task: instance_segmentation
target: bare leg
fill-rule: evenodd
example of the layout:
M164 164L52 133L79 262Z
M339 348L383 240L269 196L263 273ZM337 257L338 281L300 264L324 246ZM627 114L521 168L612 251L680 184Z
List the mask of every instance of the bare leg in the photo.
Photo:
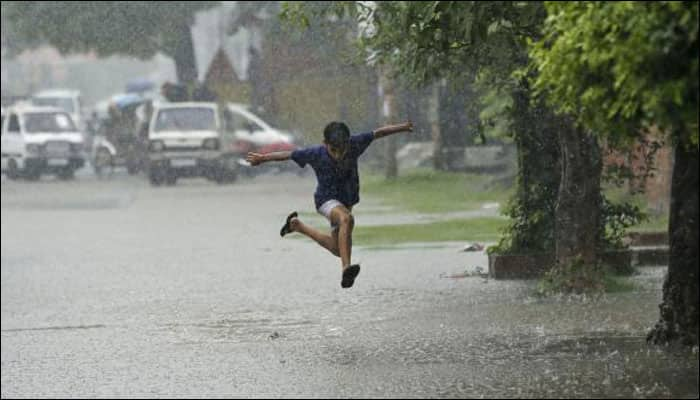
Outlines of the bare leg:
M294 232L298 232L312 239L336 256L340 256L338 249L338 237L337 230L333 232L333 235L328 235L312 227L301 222L298 218L295 218L290 221L290 227Z
M342 206L337 206L331 212L330 216L332 224L338 226L338 230L337 243L339 255L342 263L342 269L344 270L349 266L351 261L352 241L352 231L354 227L354 218L348 209Z

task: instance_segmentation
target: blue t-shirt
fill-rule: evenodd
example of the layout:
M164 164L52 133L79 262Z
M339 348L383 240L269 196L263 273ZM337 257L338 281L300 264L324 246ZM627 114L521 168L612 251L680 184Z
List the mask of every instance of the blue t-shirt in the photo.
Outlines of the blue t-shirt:
M359 157L367 148L375 137L371 132L350 136L349 148L344 158L337 162L332 159L325 146L321 145L294 150L290 157L302 168L309 163L316 173L318 184L314 195L315 205L317 209L328 200L336 200L342 203L347 207L351 207L359 202L359 179L357 162Z

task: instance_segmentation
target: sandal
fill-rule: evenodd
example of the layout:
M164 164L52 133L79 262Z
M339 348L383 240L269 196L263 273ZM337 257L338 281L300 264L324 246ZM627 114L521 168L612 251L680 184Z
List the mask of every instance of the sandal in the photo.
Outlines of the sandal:
M296 211L295 211L288 215L286 222L283 226L280 231L280 236L282 237L289 233L293 232L292 231L290 224L290 223L292 219L297 217L298 215Z
M343 271L341 285L342 288L349 288L353 286L355 278L357 277L360 271L360 267L358 263L351 265Z

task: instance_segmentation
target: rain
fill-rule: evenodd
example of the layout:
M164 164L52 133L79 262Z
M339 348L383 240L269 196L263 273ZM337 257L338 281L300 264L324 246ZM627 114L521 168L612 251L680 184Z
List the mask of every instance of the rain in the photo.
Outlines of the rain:
M2 2L1 353L1 398L613 398L698 398L698 2L278 2L274 1L144 2L21 2Z

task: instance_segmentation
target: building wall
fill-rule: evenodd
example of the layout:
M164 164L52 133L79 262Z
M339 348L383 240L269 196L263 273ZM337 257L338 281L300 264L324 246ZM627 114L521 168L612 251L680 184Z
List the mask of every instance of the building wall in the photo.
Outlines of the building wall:
M670 206L670 198L671 182L673 166L673 152L672 148L669 144L663 143L652 158L653 162L653 169L650 176L645 180L638 178L626 182L626 187L630 192L637 188L642 188L648 205L648 212L660 215L668 213ZM649 147L636 145L634 151L630 154L625 154L618 152L614 152L608 155L605 160L605 165L621 164L631 168L635 176L641 176L646 168L645 163L645 153L649 152ZM650 142L655 140L661 143L659 132L654 132L645 137Z

